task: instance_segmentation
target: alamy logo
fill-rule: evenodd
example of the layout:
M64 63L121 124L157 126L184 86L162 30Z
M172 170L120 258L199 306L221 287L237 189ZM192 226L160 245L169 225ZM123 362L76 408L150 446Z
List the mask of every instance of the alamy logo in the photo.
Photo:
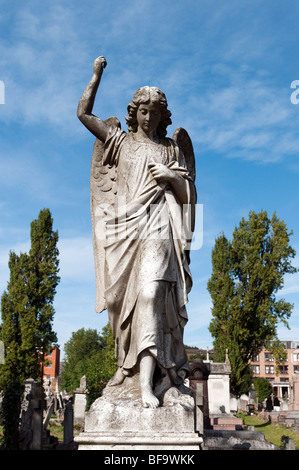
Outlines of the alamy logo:
M139 204L126 204L125 198L119 197L115 205L106 204L97 206L95 213L95 234L98 241L113 243L118 240L131 239L164 240L170 237L175 240L179 240L179 244L186 250L197 250L201 248L203 244L203 204L196 204L193 206L185 203L180 209L176 203L169 201L167 205L153 204L146 206ZM192 221L195 217L196 222L194 230Z
M299 80L293 80L290 87L293 89L295 89L295 91L293 91L290 97L291 103L294 104L298 104L299 102L299 96L298 98L299 92Z
M5 104L5 87L4 82L0 80L0 104Z

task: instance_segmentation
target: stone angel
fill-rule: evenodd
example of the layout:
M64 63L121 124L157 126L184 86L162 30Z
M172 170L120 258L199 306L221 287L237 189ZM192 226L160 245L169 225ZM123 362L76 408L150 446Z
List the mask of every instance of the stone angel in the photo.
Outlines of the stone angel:
M108 386L120 385L128 376L137 375L143 407L157 408L160 403L158 394L172 387L182 387L189 370L188 361L183 342L184 327L188 319L186 309L192 280L189 268L190 258L190 244L192 237L196 199L195 178L195 162L192 143L187 132L181 128L177 129L172 139L166 137L167 127L172 121L165 94L156 87L145 86L137 90L128 106L127 126L129 132L122 131L119 120L113 117L104 121L92 114L96 94L107 62L102 56L94 60L93 75L79 102L77 115L80 120L96 138L92 158L90 183L92 224L96 278L96 312L107 310L110 324L114 335L118 369Z

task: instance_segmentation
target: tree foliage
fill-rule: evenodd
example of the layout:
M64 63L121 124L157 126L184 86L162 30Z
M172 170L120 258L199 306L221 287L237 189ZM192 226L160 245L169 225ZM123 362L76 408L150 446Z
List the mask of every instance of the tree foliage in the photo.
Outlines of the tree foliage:
M101 335L94 329L89 329L85 330L84 328L72 333L70 340L65 345L65 361L64 368L62 375L61 387L71 393L75 391L79 386L81 377L86 376L89 395L87 400L89 405L97 398L101 395L102 390L116 371L117 367L114 351L114 338L109 324L103 328Z
M262 377L260 377L254 379L254 385L258 400L259 403L262 403L271 396L272 392L272 387L268 380Z
M5 404L9 402L9 408L14 407L17 417L20 405L20 401L25 379L29 377L41 381L43 372L41 366L44 362L44 355L50 352L53 345L57 340L56 334L52 328L54 313L53 302L59 280L58 273L58 232L53 231L53 221L49 209L42 209L39 214L38 218L31 223L31 246L29 254L10 252L9 259L10 278L6 289L1 298L1 314L2 322L0 334L5 347L5 363L0 366L0 388L3 392L4 396L2 408L2 416L10 416L5 410ZM9 431L7 437L12 436L11 431L12 424L4 423ZM14 397L14 405L12 405L12 399L7 396ZM17 434L15 429L13 436Z
M86 363L90 357L103 349L104 343L102 338L95 329L86 329L82 328L77 331L72 333L72 335L68 342L65 343L64 349L65 355L64 366L61 378L61 387L67 391L72 392L79 387L81 377L86 374Z
M231 242L222 233L216 240L212 255L212 275L208 283L208 287L212 300L212 320L209 327L211 333L214 338L214 347L218 360L224 360L225 348L229 349L229 358L232 366L231 385L233 390L237 393L243 393L250 384L250 367L248 363L249 358L256 354L265 345L271 350L271 341L277 338L277 326L280 321L288 328L288 322L293 306L283 299L276 300L275 294L283 287L285 274L297 272L291 264L291 260L295 255L295 251L289 243L292 232L288 232L285 222L277 218L275 212L270 220L265 210L258 213L251 211L248 220L242 219L239 226L235 228ZM276 340L273 350L277 358L283 354Z

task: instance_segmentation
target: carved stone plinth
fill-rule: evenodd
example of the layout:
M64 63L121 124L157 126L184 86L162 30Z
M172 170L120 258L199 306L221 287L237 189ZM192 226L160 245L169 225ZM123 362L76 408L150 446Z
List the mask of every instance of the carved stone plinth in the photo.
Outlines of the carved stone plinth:
M193 397L187 393L182 393L176 388L169 389L161 399L161 406L155 409L143 408L136 383L136 378L127 378L122 386L112 387L106 387L102 397L95 401L85 416L85 431L75 438L80 450L167 450L199 450L203 439L195 430L195 407Z

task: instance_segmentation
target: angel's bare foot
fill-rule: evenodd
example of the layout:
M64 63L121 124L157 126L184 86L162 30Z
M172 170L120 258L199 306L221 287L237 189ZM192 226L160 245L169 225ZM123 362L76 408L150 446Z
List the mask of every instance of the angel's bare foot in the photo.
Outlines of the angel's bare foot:
M116 371L116 373L115 374L109 382L110 387L111 386L115 386L120 384L124 381L125 377L125 376L120 368Z
M143 388L145 389L141 390L143 406L146 408L155 408L159 407L159 402L158 398L154 395L152 389L151 391L151 387L145 387Z
M146 350L141 353L140 358L140 387L142 399L143 406L147 408L157 408L159 405L159 399L154 395L153 390L153 376L156 363L155 358L151 354L149 350Z

